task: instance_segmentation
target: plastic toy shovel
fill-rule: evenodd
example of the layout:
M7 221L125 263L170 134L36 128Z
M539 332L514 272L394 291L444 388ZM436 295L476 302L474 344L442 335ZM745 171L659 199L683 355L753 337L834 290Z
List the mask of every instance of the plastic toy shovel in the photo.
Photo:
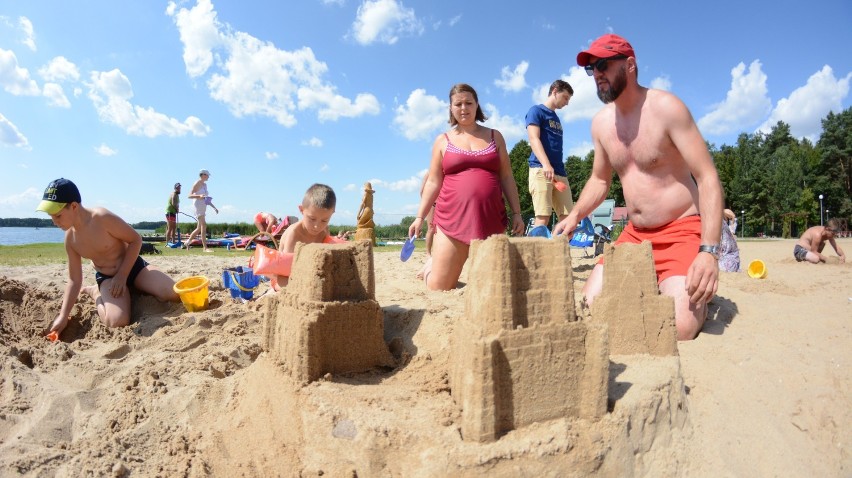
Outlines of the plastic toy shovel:
M415 238L413 236L406 240L402 247L400 254L400 259L404 262L408 260L413 252L415 248L414 240Z

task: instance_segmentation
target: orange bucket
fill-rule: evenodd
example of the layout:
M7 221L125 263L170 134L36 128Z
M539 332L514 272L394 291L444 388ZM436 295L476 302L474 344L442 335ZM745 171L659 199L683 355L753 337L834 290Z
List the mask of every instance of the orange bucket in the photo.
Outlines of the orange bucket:
M750 277L758 279L764 279L767 275L767 271L765 263L761 260L754 260L750 262L747 270Z

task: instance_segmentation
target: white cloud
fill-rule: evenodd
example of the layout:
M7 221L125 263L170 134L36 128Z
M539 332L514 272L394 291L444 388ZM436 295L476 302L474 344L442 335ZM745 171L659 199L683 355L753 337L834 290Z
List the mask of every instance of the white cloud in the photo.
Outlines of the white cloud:
M19 17L18 23L25 36L22 43L26 46L32 51L36 51L37 49L35 42L35 37L33 25L31 21L27 17Z
M179 9L171 2L165 13L173 17L184 46L184 60L190 77L201 76L211 69L215 69L207 83L212 98L225 104L234 116L266 116L286 127L293 127L298 122L294 114L296 110L314 109L321 121L334 121L342 117L355 117L367 114L378 114L380 108L378 100L372 94L360 93L352 100L337 93L334 85L324 82L322 76L329 70L326 64L316 59L312 50L306 47L291 51L278 49L270 42L262 41L246 33L233 30L217 21L213 6L209 0L200 0L193 9Z
M78 81L80 77L79 71L76 65L62 56L58 56L53 58L50 62L38 70L39 75L46 81L51 81L55 82L64 81Z
M663 76L659 77L653 78L650 84L650 88L652 88L667 91L671 91L672 85L670 78L667 76Z
M27 139L18 129L15 124L10 121L0 112L0 145L19 147L26 149L29 144Z
M343 6L345 2L345 0L321 0L321 4L328 5Z
M356 41L364 46L376 42L391 44L397 43L400 36L413 35L420 35L423 31L422 22L417 18L413 9L405 8L401 3L394 0L368 0L359 7L352 28L352 32Z
M189 10L182 8L176 11L177 5L173 2L169 2L166 10L166 14L173 17L180 34L180 39L184 46L183 57L187 72L192 77L201 76L209 69L213 62L213 49L221 45L222 39L219 33L220 25L216 18L217 14L213 9L212 3L208 0L198 0L196 6Z
M579 144L574 145L569 148L566 156L576 156L584 159L588 153L594 149L594 144L590 141L584 141Z
M386 189L391 191L406 192L415 192L419 193L423 176L429 170L425 169L418 174L418 175L403 179L394 181L387 181L375 178L368 180L374 189ZM356 186L354 189L359 190L362 188Z
M57 107L70 108L70 102L66 96L65 96L63 88L58 84L54 83L45 83L42 93L48 100L48 105Z
M117 154L117 151L111 148L103 142L101 145L94 148L94 149L99 155L107 157L113 156Z
M28 70L18 66L17 58L14 52L0 48L0 83L7 92L13 95L39 96L41 93L40 89L35 81L31 79Z
M322 165L319 170L321 172L326 172L330 170L330 166L326 163Z
M451 27L454 26L461 21L462 17L462 15L460 14L453 17L449 20L449 24Z
M757 130L768 133L781 120L789 125L792 136L799 138L806 137L815 142L822 130L821 120L831 111L838 113L843 110L843 99L847 97L849 90L851 73L840 79L835 78L831 66L825 65L822 69L809 77L805 85L794 90L789 97L779 100L769 118Z
M43 190L39 190L35 188L31 187L20 193L2 197L0 197L0 205L5 206L19 206L29 204L34 204L43 197Z
M266 152L265 155L266 159L271 160L277 159L279 156L277 152Z
M525 75L528 69L529 65L527 61L521 61L512 71L508 66L504 66L501 71L501 78L494 81L494 84L505 91L513 92L517 92L527 87L527 84L525 80Z
M759 60L755 60L750 65L746 74L745 65L741 62L731 70L732 81L731 86L724 101L712 106L712 111L698 120L697 125L703 134L720 135L743 130L753 125L765 117L771 108L771 102L766 84L767 76L761 71L761 64Z
M526 128L523 121L518 121L508 116L501 116L496 106L489 103L481 106L488 120L483 124L488 127L499 130L503 136L508 147L521 139L526 139Z
M302 143L301 144L305 146L316 147L318 148L323 146L323 142L318 138L314 137L310 138L310 139L302 141Z
M102 72L94 71L90 73L89 95L102 121L114 124L125 130L129 134L153 138L163 135L175 137L190 133L195 136L206 136L211 129L194 116L189 116L182 122L176 119L157 112L152 108L147 108L132 104L129 100L134 96L129 79L119 70L115 69L108 72Z
M419 140L430 139L442 126L446 126L449 115L449 104L431 95L427 95L424 89L415 89L409 96L404 105L399 105L396 109L393 124L408 140Z
M371 94L358 94L354 102L334 92L334 88L328 85L318 85L309 87L300 87L297 93L299 109L317 109L320 122L329 120L335 121L341 117L357 117L366 114L378 114L380 110L378 100Z
M588 76L584 69L578 66L571 66L567 76L562 74L561 79L569 83L575 91L568 105L557 112L563 124L575 121L591 119L605 105L598 99L595 83L593 77ZM534 102L543 103L549 92L550 83L539 86L535 91Z

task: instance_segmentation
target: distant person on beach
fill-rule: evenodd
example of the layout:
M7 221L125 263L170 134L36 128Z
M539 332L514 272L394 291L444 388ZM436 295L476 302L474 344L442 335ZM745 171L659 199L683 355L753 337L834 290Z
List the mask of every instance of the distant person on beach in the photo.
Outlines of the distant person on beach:
M258 212L255 216L254 223L260 233L271 233L275 230L278 225L278 218L274 215L270 213L266 212Z
M279 247L279 252L288 253L293 253L297 243L322 243L345 242L345 238L331 236L329 232L329 222L336 209L336 196L332 188L323 184L314 184L307 189L299 208L302 218L287 228L282 236ZM277 286L286 286L289 280L289 275L277 275Z
M531 195L535 215L534 226L547 225L554 210L560 222L566 217L572 208L573 204L572 194L566 173L563 155L563 129L556 111L568 105L573 93L573 89L570 84L560 79L551 84L545 103L531 106L525 118L531 153L528 159L529 167L528 189Z
M183 247L189 249L191 243L196 235L200 236L204 252L214 252L207 247L207 238L206 209L209 204L218 214L218 210L209 199L209 195L206 183L210 176L209 170L203 169L199 171L199 178L194 184L188 198L194 199L194 203L197 222L197 227L192 231Z
M449 290L455 288L468 256L471 240L484 239L492 235L505 233L509 220L506 216L504 196L512 211L511 232L523 235L524 227L517 188L511 168L504 138L500 132L480 125L486 118L479 104L477 93L469 84L455 84L450 91L449 125L453 128L439 136L434 140L428 176L419 205L417 216L409 228L408 237L417 237L421 231L425 217L434 205L433 221L436 228L431 253L422 274L429 290Z
M173 192L169 196L166 211L166 219L167 223L166 238L166 243L173 243L178 242L179 238L176 239L176 233L177 215L179 212L179 207L181 187L181 183L175 183Z
M741 272L741 264L739 251L734 232L736 228L736 215L729 209L723 209L723 225L721 229L721 237L719 255L719 265L720 271L729 272ZM733 220L733 227L730 225Z
M806 261L815 264L827 262L827 258L822 254L826 241L830 243L838 256L841 263L845 263L846 255L834 239L839 231L839 223L834 217L828 221L827 226L815 226L808 229L802 234L794 248L794 257L799 262Z
M630 220L614 244L651 242L660 292L674 298L676 327L679 341L694 339L701 330L707 316L707 304L717 292L719 271L719 250L722 222L722 189L713 160L689 110L681 100L669 92L642 87L638 83L638 64L633 48L628 41L618 35L606 34L595 40L588 49L577 54L577 62L594 79L599 99L607 105L593 117L591 128L594 156L591 175L570 214L554 227L554 234L570 234L582 219L594 210L608 195L613 171L619 175ZM588 305L601 292L604 266L600 261L594 268L582 290Z
M174 280L142 259L139 255L142 244L142 237L121 218L104 208L86 208L82 206L79 190L72 181L62 178L49 183L36 210L48 213L54 224L65 232L65 247L68 260L69 281L66 286L59 314L52 323L49 331L59 334L65 329L70 319L71 310L81 292L91 296L95 301L100 319L107 327L127 326L130 322L131 300L129 287L151 294L161 301L177 302L179 298L173 289ZM95 278L98 285L83 287L82 258L91 260L96 272Z

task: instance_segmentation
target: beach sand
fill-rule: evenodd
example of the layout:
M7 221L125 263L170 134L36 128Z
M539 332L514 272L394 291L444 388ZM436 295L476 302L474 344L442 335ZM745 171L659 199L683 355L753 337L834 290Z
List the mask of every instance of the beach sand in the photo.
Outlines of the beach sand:
M745 273L723 273L707 324L696 341L678 343L679 357L611 357L608 412L599 422L561 418L513 430L492 443L464 441L459 432L460 415L449 386L450 346L457 325L465 320L465 287L448 292L428 292L415 277L425 257L419 250L404 264L395 253L375 252L375 295L384 317L384 339L391 344L395 365L357 374L328 375L307 385L297 384L286 375L262 347L264 296L246 303L233 300L222 286L222 268L245 265L246 257L145 257L174 278L203 274L210 278L210 310L189 314L181 304L163 304L150 297L136 297L131 326L109 330L99 323L91 298L81 297L61 341L53 344L40 336L58 311L66 278L64 265L0 268L0 476L667 476L852 476L852 264L797 264L792 256L793 240L741 241L743 267L756 258L766 262L767 278L754 280ZM572 263L576 298L594 262L574 248ZM94 282L91 266L84 267L86 284ZM840 239L844 251L852 252L852 239ZM260 296L269 287L263 283L255 293Z

